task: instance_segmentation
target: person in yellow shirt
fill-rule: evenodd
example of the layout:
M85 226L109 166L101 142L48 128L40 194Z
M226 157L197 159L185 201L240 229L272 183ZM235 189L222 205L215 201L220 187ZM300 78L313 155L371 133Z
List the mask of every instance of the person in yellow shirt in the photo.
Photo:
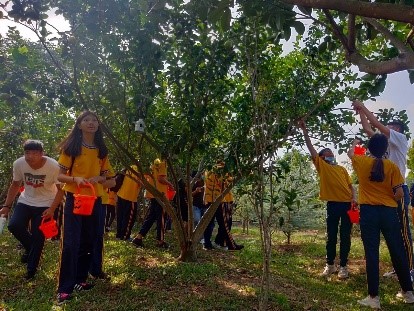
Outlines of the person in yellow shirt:
M136 247L143 247L143 239L149 231L152 226L156 221L157 224L157 231L156 240L157 238L156 246L162 248L168 248L169 246L164 240L165 232L164 217L164 213L163 208L152 194L147 189L145 197L150 200L149 210L148 211L145 219L139 232L132 242ZM168 181L167 176L167 165L165 160L156 158L154 162L151 167L152 172L152 176L149 176L148 181L152 183L156 189L166 195L168 187L174 188L172 184Z
M92 288L93 284L87 283L89 269L97 263L97 270L102 262L102 256L105 216L105 210L102 206L101 199L104 187L111 187L116 183L113 179L114 174L108 156L108 151L103 138L103 133L97 115L91 111L85 111L78 116L70 133L59 145L61 151L58 162L60 169L58 180L65 184L63 188L66 193L66 199L64 208L63 225L58 283L58 294L57 299L59 304L71 299L71 295L74 290L87 290ZM97 198L94 203L92 215L88 216L74 214L74 196L78 188L91 183ZM92 188L82 188L82 194L92 195Z
M231 231L232 223L232 214L233 202L234 198L232 193L230 190L224 197L222 201L221 208L221 215L217 216L220 218L223 218L223 222L227 225L225 226L219 227L219 229L215 238L215 244L222 247L226 247L225 234L226 236L225 230ZM232 178L228 176L227 175L224 181L224 187L225 187L231 182Z
M348 154L359 182L359 190L358 201L360 205L360 222L361 236L364 247L366 263L366 271L368 287L368 296L357 303L376 309L380 309L379 290L379 258L380 234L382 233L386 241L393 265L401 287L401 291L397 293L396 298L410 304L414 303L413 286L411 281L409 264L401 234L398 213L398 202L404 195L403 187L404 179L397 165L390 160L383 158L388 148L388 138L383 134L376 133L372 136L367 144L371 156L354 156L354 147L361 142L356 138L348 152Z
M349 274L347 267L348 260L351 244L351 234L352 224L347 213L351 208L351 203L355 201L355 194L349 174L345 168L335 163L334 155L331 149L325 148L318 153L313 146L309 137L305 122L301 121L299 125L302 129L306 145L311 155L312 160L320 177L320 199L327 202L326 218L327 230L326 253L326 265L321 275L328 276L337 272L337 267L335 266L336 248L339 222L340 224L340 266L338 274L338 278L343 279L348 278Z
M214 217L217 221L218 225L218 231L215 241L221 243L216 245L219 247L223 247L225 243L228 250L240 250L244 248L244 245L238 244L235 242L230 231L226 217L223 202L220 203L213 218L210 222L204 234L204 250L212 250L214 248L211 242L211 237L214 226ZM224 189L223 178L219 172L224 166L223 162L219 161L213 169L212 171L205 171L204 199L204 203L207 209L214 203Z
M133 174L131 170L127 170L125 177L120 188L117 193L118 200L117 201L117 227L116 238L123 240L130 240L131 232L136 221L137 213L137 207L138 195L141 189L141 184L136 175ZM137 172L137 168L135 164L130 167Z

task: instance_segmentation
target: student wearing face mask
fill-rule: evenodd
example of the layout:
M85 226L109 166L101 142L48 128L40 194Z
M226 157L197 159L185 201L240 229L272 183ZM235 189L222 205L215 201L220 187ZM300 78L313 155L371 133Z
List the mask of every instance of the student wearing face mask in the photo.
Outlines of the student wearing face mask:
M335 265L336 249L338 230L339 225L340 239L340 265L338 274L338 278L342 279L346 279L349 275L347 267L348 257L351 245L351 234L352 224L347 213L355 199L355 193L352 185L350 176L345 168L336 164L334 155L331 149L325 148L318 153L313 146L309 137L305 122L300 120L299 127L302 129L306 145L311 155L312 159L320 178L320 199L328 202L327 203L326 221L327 227L326 256L326 265L321 275L326 277L338 271Z

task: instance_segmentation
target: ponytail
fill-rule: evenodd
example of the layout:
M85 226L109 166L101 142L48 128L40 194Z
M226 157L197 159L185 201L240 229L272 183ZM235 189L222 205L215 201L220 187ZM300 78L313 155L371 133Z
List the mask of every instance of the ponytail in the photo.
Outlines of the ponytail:
M382 158L375 158L371 171L370 180L374 182L380 182L384 181L385 176L384 171L384 166Z

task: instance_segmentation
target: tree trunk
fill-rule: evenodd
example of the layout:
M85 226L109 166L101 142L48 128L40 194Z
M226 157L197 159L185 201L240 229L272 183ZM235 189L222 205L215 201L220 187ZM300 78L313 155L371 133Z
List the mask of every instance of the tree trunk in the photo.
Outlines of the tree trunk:
M177 260L183 262L197 262L197 256L196 249L197 243L193 243L190 241L189 240L186 244L182 244L180 248L180 254Z
M268 304L269 293L270 279L270 275L271 249L272 246L271 241L271 234L269 224L266 222L261 222L262 230L262 243L263 255L262 274L260 287L259 308L260 311L264 311L267 310Z

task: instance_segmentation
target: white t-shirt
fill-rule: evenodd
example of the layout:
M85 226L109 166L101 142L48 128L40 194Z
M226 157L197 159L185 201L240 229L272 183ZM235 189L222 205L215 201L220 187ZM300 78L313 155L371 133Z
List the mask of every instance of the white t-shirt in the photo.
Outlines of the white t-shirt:
M13 162L13 181L23 181L24 185L24 191L19 195L18 202L31 206L40 207L50 207L54 199L57 192L56 184L59 184L58 177L60 169L57 161L48 157L43 157L47 159L45 163L40 169L34 169L29 166L24 157L22 157Z
M387 153L388 153L387 158L396 164L400 170L402 176L405 180L407 157L408 147L408 141L405 135L401 133L391 129L390 130L389 146Z

